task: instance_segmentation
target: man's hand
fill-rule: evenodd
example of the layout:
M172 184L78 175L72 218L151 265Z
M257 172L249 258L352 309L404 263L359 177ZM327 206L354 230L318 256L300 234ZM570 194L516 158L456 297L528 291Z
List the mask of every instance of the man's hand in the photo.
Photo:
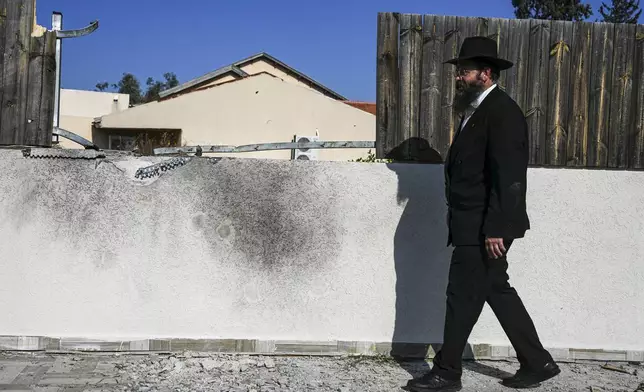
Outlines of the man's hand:
M504 246L504 242L502 238L486 238L485 243L488 254L489 257L495 259L501 258L506 251Z

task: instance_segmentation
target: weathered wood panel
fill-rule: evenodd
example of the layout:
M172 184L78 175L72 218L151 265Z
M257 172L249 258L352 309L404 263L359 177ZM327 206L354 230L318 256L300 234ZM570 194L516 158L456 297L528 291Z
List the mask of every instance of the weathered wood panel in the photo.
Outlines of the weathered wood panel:
M592 66L590 70L589 101L589 124L587 148L587 167L606 167L608 163L608 153L610 118L612 73L613 57L614 25L606 23L592 23Z
M572 22L566 21L552 21L550 31L549 59L548 92L548 99L546 145L545 164L561 166L566 165L566 152L567 134L569 130L569 108L571 56L571 48L573 28Z
M440 118L442 93L441 88L443 81L443 42L445 35L445 16L427 15L424 17L423 38L423 55L420 110L420 126L419 135L428 141L430 147L435 149L444 160L450 144L449 135L440 132L442 124Z
M51 141L51 128L53 120L56 64L54 55L55 51L56 36L52 33L46 33L44 37L33 38L30 56L28 77L29 83L26 119L27 119L25 140L27 145L48 145Z
M34 4L30 1L8 1L6 5L6 16L4 21L5 33L4 63L2 79L2 85L3 95L0 110L0 144L22 144L20 138L23 134L25 129L27 82L27 69L29 57L30 37L33 20L33 8L28 6ZM25 25L30 26L25 31Z
M631 167L640 169L644 168L644 25L640 24L637 27L635 45L635 58L634 91L635 120L633 140L632 144L633 146L632 152Z
M443 97L440 114L441 120L441 133L447 136L451 143L454 133L455 127L459 124L455 124L457 120L452 108L452 102L454 97L455 87L455 67L450 64L441 64L443 68L442 89L441 87ZM443 62L457 57L460 48L459 39L459 30L458 17L450 16L445 16L445 34L443 39L444 43L443 52ZM442 150L441 153L444 157Z
M529 127L530 155L529 164L542 164L546 162L546 129L547 125L546 121L548 108L548 77L549 55L550 29L550 22L542 20L530 20L530 30L528 60L528 72L526 88L526 106L528 109L525 113Z
M483 36L487 36L488 26L490 19L485 17L467 17L469 25L473 25L475 29L471 35Z
M396 140L396 147L406 141L419 136L420 94L421 84L423 33L422 16L414 14L403 14L400 18L400 33L399 50L400 62L399 66L400 76L400 113L399 117L400 125ZM401 151L401 159L408 160L418 156L417 143L404 143L405 151Z
M478 35L497 40L499 55L514 62L514 66L502 73L498 84L522 107L528 121L530 136L530 165L629 168L643 166L644 134L644 63L641 45L644 38L641 26L600 23L424 15L423 45L411 44L413 36L406 37L405 32L419 20L408 14L401 36L400 53L395 54L401 63L401 70L389 65L401 77L392 79L400 89L399 102L392 98L397 109L391 113L397 118L398 142L416 135L415 125L418 120L418 135L445 156L460 120L453 111L452 105L455 89L454 67L443 62L458 56L460 45L466 37ZM418 79L418 52L422 52L419 82L420 92L415 91L413 81ZM395 139L383 141L379 132L377 146L395 145ZM383 37L379 34L379 67L383 61L381 57ZM378 113L384 113L385 109L379 106ZM382 120L377 120L381 131ZM379 18L379 31L383 29ZM419 113L415 113L417 100Z
M6 28L7 6L7 0L0 0L0 88L0 105L3 101L4 91L4 86L2 83L2 78L4 74L4 62L6 47ZM2 114L0 109L0 126L1 124Z
M376 120L377 126L377 138L376 157L383 158L393 149L398 129L398 121L399 103L398 96L399 92L398 47L399 27L398 14L392 13L378 13L378 22L377 61L377 86L376 90L377 110Z
M34 26L34 0L0 0L0 145L20 145L51 146L51 120L48 124L40 111L47 109L50 102L45 100L53 100L53 79L44 80L43 67L49 63L43 60L44 56L54 56L55 46L50 45L55 41L55 36L48 33L40 37L31 37Z
M455 57L457 56L461 46L463 42L466 38L475 36L479 35L479 30L483 28L483 26L487 27L486 19L482 18L470 17L462 17L457 20L457 27L459 32L457 42L457 51Z
M569 120L569 126L566 150L567 157L566 162L568 166L585 166L587 162L588 136L589 130L589 91L590 71L593 64L602 59L591 59L592 23L578 23L573 25L573 36L571 46L571 70L570 74L571 90Z
M13 144L29 144L27 132L27 107L29 99L29 67L31 44L31 35L35 22L35 1L31 0L22 0L19 23L19 48L18 67L19 71L18 80L18 93L17 97L18 107L18 127L14 138ZM47 145L51 144L51 135L49 135L50 142Z
M497 42L497 48L499 57L515 62L516 61L510 58L514 56L509 53L509 20L507 19L492 18L487 21L487 31L484 32L484 36L493 39ZM500 73L497 83L499 87L507 91L507 70Z
M610 124L609 143L608 166L615 168L627 168L629 159L629 150L628 141L632 126L633 111L632 102L633 84L634 46L636 35L636 24L619 24L615 26L614 50L611 93L612 103L610 111Z
M530 20L526 19L510 19L508 23L507 51L504 57L514 63L513 67L505 71L505 87L506 91L518 104L523 110L525 115L530 109L527 102L528 90L526 85L529 66L529 49L531 33L530 28Z

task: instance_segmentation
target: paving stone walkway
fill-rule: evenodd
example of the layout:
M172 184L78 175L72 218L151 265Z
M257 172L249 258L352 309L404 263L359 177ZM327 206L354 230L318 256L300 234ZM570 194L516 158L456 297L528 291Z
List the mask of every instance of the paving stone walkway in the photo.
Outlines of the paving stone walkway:
M218 391L241 392L290 391L341 392L358 391L401 391L409 379L426 371L429 365L421 361L398 363L388 358L343 357L277 357L188 353L170 355L150 354L113 354L91 353L57 354L0 352L0 391L76 392L123 391ZM605 392L609 391L644 392L644 366L637 364L615 364L621 371L602 369L602 363L587 363L562 364L562 375L531 391L586 391ZM513 373L518 365L513 362L483 362L465 362L464 391L510 391L499 384L500 379Z

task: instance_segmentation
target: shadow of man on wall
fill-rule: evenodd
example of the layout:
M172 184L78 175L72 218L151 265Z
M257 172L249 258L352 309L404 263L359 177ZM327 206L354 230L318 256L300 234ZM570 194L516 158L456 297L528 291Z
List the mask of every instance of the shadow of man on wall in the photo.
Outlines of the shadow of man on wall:
M415 378L426 371L427 364L418 360L424 360L430 348L435 352L439 350L443 336L446 290L452 248L447 246L448 233L446 224L447 208L446 204L443 160L439 153L431 147L425 139L416 137L403 141L385 157L394 160L387 167L398 175L397 202L405 206L396 230L394 240L394 257L396 277L396 299L395 322L392 344L391 356ZM417 364L422 363L421 369Z

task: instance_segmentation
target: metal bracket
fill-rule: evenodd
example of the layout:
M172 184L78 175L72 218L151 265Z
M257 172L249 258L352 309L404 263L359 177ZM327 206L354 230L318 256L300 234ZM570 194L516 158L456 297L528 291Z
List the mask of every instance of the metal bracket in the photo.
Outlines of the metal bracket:
M167 147L154 149L154 155L162 155L184 153L195 153L199 156L203 153L235 153L294 149L309 149L358 148L362 149L367 148L375 148L375 141L319 141L317 142L289 142L267 143L253 144L237 146L221 145L190 146L180 147Z
M74 38L85 36L90 34L97 30L99 25L97 21L93 21L88 26L81 29L73 30L64 30L66 31L59 30L55 31L57 39Z
M100 150L100 148L90 141L74 133L64 129L58 127L54 127L53 132L54 135L61 136L65 138L75 142L81 145L87 149Z
M56 130L60 124L60 107L61 73L62 41L63 39L80 37L88 35L94 32L98 27L98 21L91 22L90 25L84 28L76 30L62 30L63 26L63 15L59 12L54 12L52 15L52 30L56 35L56 48L55 57L56 67L54 103L53 130ZM52 138L54 143L58 143L58 134L53 131Z

